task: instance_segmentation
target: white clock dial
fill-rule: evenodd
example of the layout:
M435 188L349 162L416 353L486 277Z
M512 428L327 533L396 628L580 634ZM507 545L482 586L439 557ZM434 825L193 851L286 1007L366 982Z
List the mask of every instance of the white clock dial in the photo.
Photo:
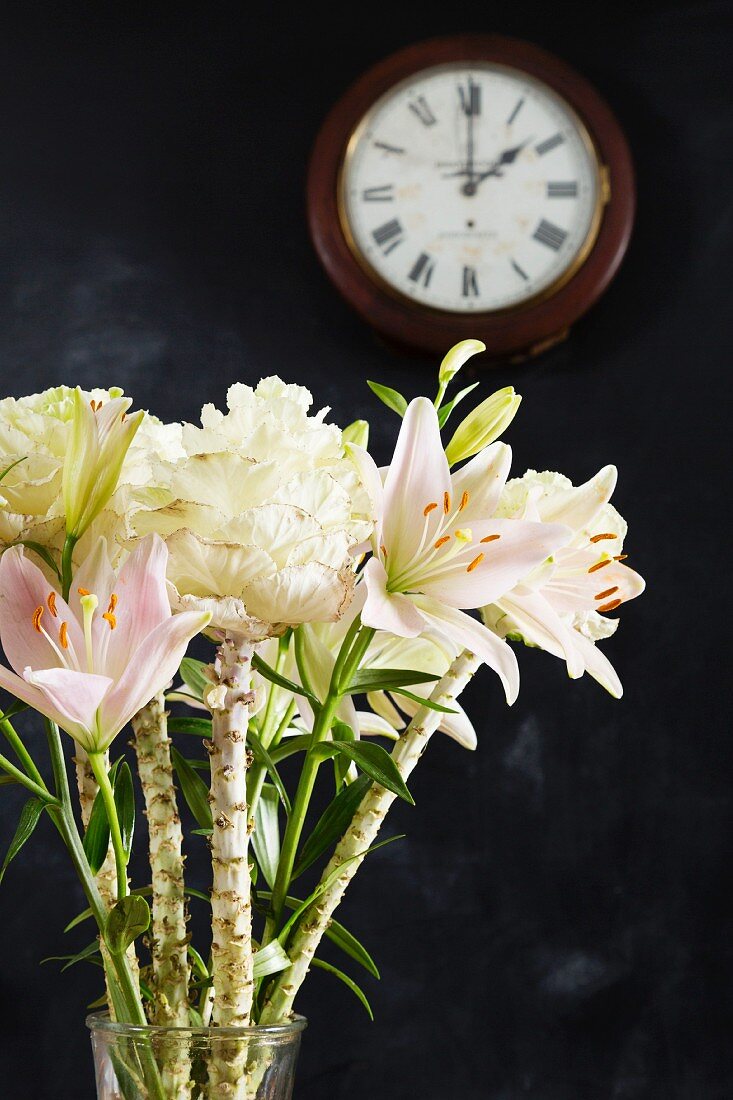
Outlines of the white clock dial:
M600 170L589 135L573 110L546 85L514 69L491 63L474 62L437 66L417 73L382 96L359 125L349 145L341 177L341 212L347 234L358 257L394 291L428 307L461 313L494 311L517 306L559 284L577 269L594 241L600 218Z

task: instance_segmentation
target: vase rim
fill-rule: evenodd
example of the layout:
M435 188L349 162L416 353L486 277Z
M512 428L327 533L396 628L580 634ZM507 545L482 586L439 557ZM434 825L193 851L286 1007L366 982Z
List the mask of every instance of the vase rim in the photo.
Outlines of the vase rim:
M305 1017L295 1014L285 1023L242 1027L236 1026L214 1026L210 1027L192 1026L144 1025L128 1023L121 1023L111 1020L108 1012L101 1011L87 1015L86 1025L93 1032L106 1032L111 1034L131 1036L137 1035L181 1037L185 1036L210 1038L214 1035L223 1038L264 1038L279 1039L293 1038L301 1033L308 1025Z

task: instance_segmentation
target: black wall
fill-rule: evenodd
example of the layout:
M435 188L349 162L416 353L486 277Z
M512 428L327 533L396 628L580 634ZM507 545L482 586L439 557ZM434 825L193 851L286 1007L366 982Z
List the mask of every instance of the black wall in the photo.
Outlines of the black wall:
M523 687L515 708L506 710L495 677L483 674L466 695L481 736L474 756L438 736L413 781L417 808L397 807L390 826L409 837L374 857L352 889L342 913L378 956L384 980L366 983L377 1018L372 1026L348 992L322 972L311 976L300 1007L310 1017L296 1095L302 1100L535 1098L539 1100L711 1100L733 1096L730 1025L731 766L728 729L727 502L724 489L731 329L731 4L560 5L486 2L458 5L331 5L328 9L202 5L196 18L158 5L109 17L99 5L62 14L49 4L14 21L6 7L0 37L0 377L2 394L22 395L56 383L119 384L164 419L195 418L203 401L223 402L227 385L273 372L308 385L340 422L369 417L378 458L388 458L397 426L363 385L371 376L413 395L432 385L433 362L389 351L341 303L312 255L305 228L302 189L307 153L324 113L354 77L385 54L423 36L471 29L515 34L557 51L599 86L627 129L639 173L639 220L629 256L612 290L563 345L533 364L485 375L485 387L514 383L525 399L510 436L517 469L546 466L583 480L609 460L621 466L617 504L630 523L629 552L650 585L607 646L627 689L617 703L589 679L570 684L560 662L536 652L521 652ZM39 959L85 943L60 931L82 905L73 875L48 826L13 865L0 892L0 1096L5 1100L83 1100L93 1093L83 1007L98 993L98 973L80 966L63 975ZM5 788L0 798L1 842L12 834L20 800ZM205 884L206 862L202 850L190 860L191 874Z

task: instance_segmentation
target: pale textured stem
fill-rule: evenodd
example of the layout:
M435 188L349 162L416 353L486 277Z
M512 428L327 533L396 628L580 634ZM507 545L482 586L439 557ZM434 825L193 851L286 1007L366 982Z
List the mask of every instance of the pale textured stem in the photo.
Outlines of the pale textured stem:
M152 877L151 926L152 984L154 998L153 1023L163 1026L186 1027L190 1025L188 992L189 976L187 919L184 886L184 857L182 853L182 832L173 777L164 693L160 693L133 718L138 769L144 795L149 837L149 857ZM161 1074L167 1097L171 1100L188 1100L191 1095L191 1060L182 1043L173 1042L168 1050L160 1051Z
M245 641L227 637L219 647L212 677L214 687L209 691L208 700L212 714L212 740L208 747L211 758L211 801L213 824L211 843L213 875L212 904L212 965L214 996L212 1021L215 1026L247 1026L250 1021L254 987L251 924L250 876L248 861L248 818L246 780L250 757L247 749L246 738L252 700L251 683L251 660L254 647ZM214 1100L241 1100L245 1096L244 1073L245 1052L236 1044L216 1044L217 1050L209 1066L210 1097Z
M83 827L87 828L98 788L87 753L78 745L74 760ZM105 860L96 877L97 888L106 908L111 909L117 901L117 881L114 852L110 843ZM134 944L128 948L127 956L136 986L139 986L139 966ZM114 968L103 939L100 938L101 951L105 965L105 981L109 973L114 973ZM111 1015L114 1019L114 1011L108 987L108 1006ZM104 767L109 768L109 756L104 754Z
M386 815L396 796L375 783L366 794L349 828L338 845L321 878L322 882L344 865L342 872L305 912L287 949L293 964L278 976L264 1006L259 1023L271 1024L284 1019L291 1013L295 997L305 978L314 955L347 888L361 864L368 848L374 843ZM402 776L406 780L416 765L441 720L441 713L422 706L394 747L392 756ZM447 707L460 694L477 669L479 662L473 654L465 651L457 657L431 694L432 701Z

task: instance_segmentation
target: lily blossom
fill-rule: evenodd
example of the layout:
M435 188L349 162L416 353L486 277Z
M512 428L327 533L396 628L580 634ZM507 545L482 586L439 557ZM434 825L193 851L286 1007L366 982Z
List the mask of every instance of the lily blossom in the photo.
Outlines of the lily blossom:
M89 753L103 752L136 712L173 678L191 638L207 625L210 616L196 611L172 615L166 588L167 547L159 537L152 535L143 540L116 576L109 562L105 540L101 538L77 571L74 590L68 604L19 546L8 549L0 561L0 641L13 671L0 666L0 686L55 722Z
M517 698L519 679L516 658L508 645L489 629L464 612L495 601L572 537L566 526L494 517L510 464L511 450L501 442L490 445L451 475L441 439L436 409L426 398L416 398L406 411L393 459L383 484L377 468L367 454L353 449L376 509L377 521L372 544L374 552L363 572L368 593L362 614L364 624L404 637L417 637L428 629L445 636L458 647L469 649L499 674L509 703Z
M62 487L67 533L78 539L107 504L116 489L126 454L145 415L144 410L127 417L127 412L132 402L130 398L114 397L106 402L87 401L78 386L74 392L74 407L71 436L63 468Z
M623 690L617 673L594 643L614 633L619 621L605 616L644 591L645 583L641 576L623 563L626 555L622 553L627 524L609 502L617 480L616 467L608 465L582 486L575 487L562 474L528 471L523 478L508 482L500 508L501 513L541 521L566 523L573 531L573 540L554 555L552 561L529 573L519 585L481 612L486 622L504 636L511 635L565 659L571 679L588 672L615 697L620 698Z

